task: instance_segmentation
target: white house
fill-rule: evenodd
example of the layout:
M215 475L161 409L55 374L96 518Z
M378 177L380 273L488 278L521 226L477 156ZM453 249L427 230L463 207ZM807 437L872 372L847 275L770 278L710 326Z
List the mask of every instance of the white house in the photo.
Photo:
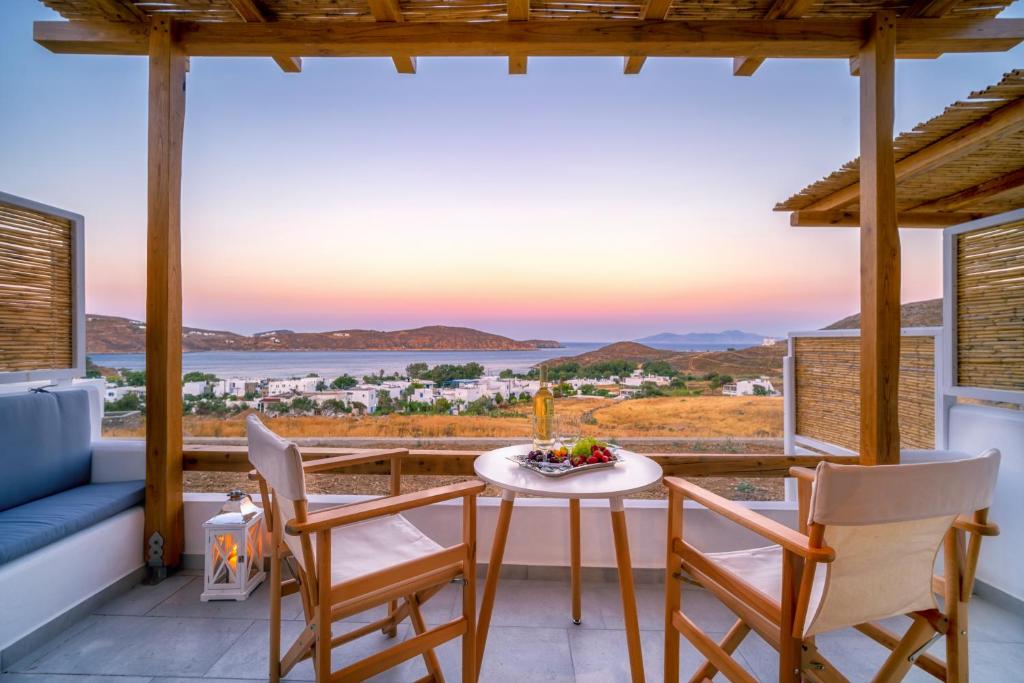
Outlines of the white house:
M182 386L182 392L183 396L200 396L206 394L210 383L200 380L202 381L194 381L184 382Z
M259 393L262 381L258 378L233 377L219 381L219 386L214 389L214 395L228 395L238 397L243 397L247 394L252 393ZM219 389L223 394L216 393Z
M629 376L622 379L622 384L631 387L639 387L647 383L652 383L658 386L667 386L671 383L671 379L665 376L645 374L642 369L638 368Z
M272 379L267 381L267 390L266 394L269 396L276 396L294 392L301 393L308 393L316 391L318 385L325 380L319 376L315 375L309 377L282 379Z
M726 384L722 386L722 391L723 395L732 396L750 396L755 395L755 387L760 387L766 391L768 396L781 396L780 392L776 391L770 380L765 376L752 380L740 380L734 383Z

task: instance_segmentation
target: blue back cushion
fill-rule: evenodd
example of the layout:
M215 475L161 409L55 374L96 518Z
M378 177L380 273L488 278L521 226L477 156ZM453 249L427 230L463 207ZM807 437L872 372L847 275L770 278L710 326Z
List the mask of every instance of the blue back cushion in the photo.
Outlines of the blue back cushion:
M77 389L57 392L29 392L0 395L0 511L85 484L90 482L91 462L89 398L85 390Z

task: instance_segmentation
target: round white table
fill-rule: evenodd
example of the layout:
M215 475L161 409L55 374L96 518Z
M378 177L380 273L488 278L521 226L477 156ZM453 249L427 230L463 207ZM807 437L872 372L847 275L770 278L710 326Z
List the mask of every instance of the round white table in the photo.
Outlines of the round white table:
M608 499L610 504L612 526L632 678L633 682L643 682L644 678L636 603L623 502L624 496L648 489L660 482L663 475L661 467L645 456L619 449L617 453L624 460L616 466L558 477L547 477L523 467L508 458L514 455L525 454L531 450L531 445L517 445L490 451L475 459L474 468L479 478L501 489L502 495L478 619L477 636L477 671L479 675L515 498L518 493L538 497L569 498L572 602L572 621L577 625L581 623L580 499Z

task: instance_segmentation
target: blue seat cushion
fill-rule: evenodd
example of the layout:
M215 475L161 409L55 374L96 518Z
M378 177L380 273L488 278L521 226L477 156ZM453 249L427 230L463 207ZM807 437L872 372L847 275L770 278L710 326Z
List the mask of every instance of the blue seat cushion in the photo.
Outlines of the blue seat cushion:
M0 565L27 554L88 527L142 502L144 498L144 481L136 481L87 484L0 512Z
M0 395L0 511L89 483L91 470L90 416L89 395L83 388L56 392L25 392Z

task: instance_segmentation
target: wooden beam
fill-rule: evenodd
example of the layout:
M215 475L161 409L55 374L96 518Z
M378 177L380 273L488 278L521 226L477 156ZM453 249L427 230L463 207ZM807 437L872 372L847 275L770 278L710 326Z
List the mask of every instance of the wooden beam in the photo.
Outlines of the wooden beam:
M267 22L268 18L262 9L255 4L254 0L227 0L243 20L247 22ZM274 60L284 72L293 73L301 72L302 65L300 57L273 57Z
M1019 188L1024 187L1024 167L1006 174L941 198L920 204L912 211L954 211L1000 195Z
M641 19L648 20L663 20L667 15L672 0L646 0L641 13ZM634 75L639 74L646 60L646 56L641 55L624 57L624 74L629 75Z
M984 217L989 214L981 212L945 212L916 210L898 213L896 221L899 228L943 228ZM789 225L796 227L861 227L861 217L859 212L848 210L820 211L792 211Z
M814 5L814 0L776 0L766 13L765 19L795 19L804 15ZM764 58L752 57L735 57L733 61L733 70L734 76L742 76L747 77L752 76L764 61Z
M528 21L529 19L530 6L529 0L507 0L507 21L511 22ZM525 75L527 72L527 65L528 59L526 55L522 53L509 54L508 65L508 73L511 75Z
M822 460L839 464L856 464L857 456L792 456L768 454L683 454L649 453L646 455L662 466L667 475L688 477L721 476L787 477L791 467L813 468ZM481 453L476 451L425 449L411 451L402 461L402 475L427 475L470 476L474 475L473 462ZM248 472L253 468L247 457L247 447L243 445L211 445L189 444L184 447L183 467L187 471ZM301 447L304 460L316 460L367 451L359 448ZM390 466L387 457L377 461L335 470L340 473L359 474L389 474Z
M148 22L148 18L144 11L139 8L130 0L90 0L91 4L109 21L122 22Z
M398 0L369 0L370 9L375 21L385 23L399 23L405 21ZM392 55L392 60L397 71L403 74L416 74L416 57L405 55Z
M941 165L966 155L996 138L1016 132L1024 128L1024 100L1017 100L964 127L899 161L896 165L895 171L897 180L904 180L934 169ZM855 183L814 202L805 209L812 211L825 211L838 208L857 200L860 192L860 183Z
M181 22L182 42L188 56L249 57L270 56L381 57L394 55L461 56L506 56L515 52L535 56L600 56L731 57L738 53L756 57L789 58L847 58L859 50L865 30L861 20L804 19L800 20L707 20L685 21L626 20L539 20L524 22L430 22L372 23L349 21L281 21L269 23ZM1005 51L1024 41L1024 19L992 19L985 20L935 19L897 20L896 56L912 56L930 52L972 52ZM147 55L146 33L132 23L34 22L34 40L56 53Z
M181 331L182 325L180 215L182 149L185 108L185 84L188 59L178 41L174 21L165 16L153 18L150 25L148 143L148 198L146 324L146 476L145 521L146 559L152 573L159 578L180 562L184 538L182 455Z
M860 196L861 234L861 325L860 346L861 360L860 398L861 418L860 463L869 465L897 464L899 460L898 387L901 331L900 306L900 248L896 207L896 177L893 145L896 29L894 12L881 12L873 17L868 39L860 54L860 173L862 189Z

